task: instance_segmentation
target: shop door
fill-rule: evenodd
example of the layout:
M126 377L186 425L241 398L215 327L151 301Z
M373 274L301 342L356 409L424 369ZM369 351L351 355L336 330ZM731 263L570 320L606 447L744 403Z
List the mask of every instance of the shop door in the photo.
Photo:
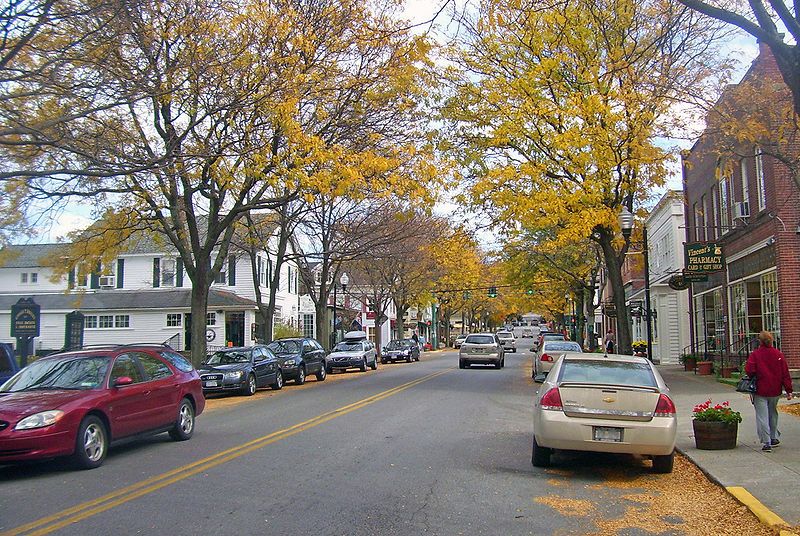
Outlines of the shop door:
M245 340L245 312L227 312L225 316L225 323L226 343L232 343L233 346L244 346Z

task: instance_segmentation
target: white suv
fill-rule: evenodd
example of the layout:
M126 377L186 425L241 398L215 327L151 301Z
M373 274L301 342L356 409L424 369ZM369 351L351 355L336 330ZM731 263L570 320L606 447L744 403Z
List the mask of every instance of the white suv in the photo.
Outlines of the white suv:
M498 331L496 334L498 338L503 346L505 351L510 351L516 353L516 339L512 331Z

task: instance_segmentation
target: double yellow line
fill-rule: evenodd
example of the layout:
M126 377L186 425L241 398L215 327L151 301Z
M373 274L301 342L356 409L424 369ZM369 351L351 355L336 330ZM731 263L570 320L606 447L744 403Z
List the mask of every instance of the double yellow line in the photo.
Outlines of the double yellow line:
M277 431L205 458L150 478L97 498L32 522L1 533L0 536L15 536L23 534L30 536L45 535L69 525L86 519L190 477L269 445L389 397L446 373L454 369L446 369L409 382L323 414L285 429Z

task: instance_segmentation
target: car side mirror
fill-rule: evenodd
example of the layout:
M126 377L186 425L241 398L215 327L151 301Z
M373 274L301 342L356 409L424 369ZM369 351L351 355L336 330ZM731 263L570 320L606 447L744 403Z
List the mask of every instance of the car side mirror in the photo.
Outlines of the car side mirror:
M542 373L534 376L534 382L537 383L544 383L545 380L547 375Z
M119 387L127 385L130 385L134 383L132 378L127 376L122 376L117 378L116 378L113 383L114 388L115 387Z

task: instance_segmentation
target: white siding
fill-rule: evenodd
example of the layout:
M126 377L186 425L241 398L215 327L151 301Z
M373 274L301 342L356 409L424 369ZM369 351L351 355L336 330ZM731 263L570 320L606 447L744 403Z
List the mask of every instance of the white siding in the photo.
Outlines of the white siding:
M34 268L4 268L0 267L0 293L9 294L25 294L48 293L63 291L67 285L67 280L64 278L54 283L49 280L52 275L52 269L42 267ZM37 283L21 283L21 273L27 273L29 282L31 273L37 273Z

